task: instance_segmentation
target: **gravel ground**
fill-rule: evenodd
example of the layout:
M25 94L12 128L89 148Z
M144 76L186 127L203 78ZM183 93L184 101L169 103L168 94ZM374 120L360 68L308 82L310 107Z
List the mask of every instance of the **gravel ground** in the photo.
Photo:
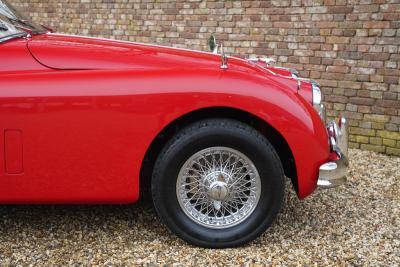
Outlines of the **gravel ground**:
M366 265L399 266L400 260L400 158L392 157L365 151L351 150L351 170L348 183L340 188L322 191L318 191L304 201L299 201L290 187L287 194L286 203L280 215L272 227L257 240L241 248L218 250L201 249L188 245L168 232L158 219L149 201L132 206L0 206L0 265L135 265L150 264L197 265L203 266L210 265L266 264L277 265Z

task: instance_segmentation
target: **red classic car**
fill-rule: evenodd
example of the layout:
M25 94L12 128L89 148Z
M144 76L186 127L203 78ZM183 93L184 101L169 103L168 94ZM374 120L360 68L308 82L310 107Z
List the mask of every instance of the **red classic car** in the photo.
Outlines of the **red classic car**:
M4 0L0 1L0 203L8 204L29 203L132 203L138 200L141 193L149 188L157 213L169 229L187 242L200 246L217 248L237 246L254 239L268 228L280 210L284 193L285 176L290 177L300 200L312 193L317 187L328 188L344 183L348 164L347 155L347 126L344 118L326 123L321 91L317 82L299 78L295 71L277 67L267 58L240 58L227 56L211 37L210 42L215 53L195 51L153 45L51 33L45 27L35 24L21 15Z

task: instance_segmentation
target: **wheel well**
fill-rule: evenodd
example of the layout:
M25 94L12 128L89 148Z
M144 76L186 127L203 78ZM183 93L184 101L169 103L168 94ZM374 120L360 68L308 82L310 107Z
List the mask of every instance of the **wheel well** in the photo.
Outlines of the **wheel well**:
M143 197L150 196L151 180L152 171L157 157L164 146L170 138L182 128L196 121L212 118L228 118L237 120L247 124L256 129L265 136L274 147L280 158L286 176L290 178L297 193L298 190L297 175L293 154L286 141L280 133L263 120L254 115L244 111L232 108L220 107L215 107L197 110L184 115L171 123L162 130L153 141L147 151L140 170L140 192Z

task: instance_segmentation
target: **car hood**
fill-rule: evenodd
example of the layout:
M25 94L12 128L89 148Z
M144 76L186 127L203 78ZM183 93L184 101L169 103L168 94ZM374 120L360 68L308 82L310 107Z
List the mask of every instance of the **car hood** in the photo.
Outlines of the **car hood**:
M87 37L57 34L51 33L35 35L28 41L28 47L33 57L40 63L49 68L63 70L73 70L134 69L169 69L173 68L186 69L199 69L206 68L220 70L221 62L221 55L208 52L196 51L192 50L139 43ZM282 73L276 73L258 64L251 63L247 60L233 57L229 57L228 64L230 70L240 71L255 75L261 75L281 84L281 87L288 87L292 90L297 91L297 82L290 77L282 75Z
M152 45L96 38L55 34L49 32L48 34L36 35L28 42L28 47L33 57L42 64L50 68L59 69L131 69L156 68L191 67L206 67L217 66L220 62L220 56L211 53L181 49Z

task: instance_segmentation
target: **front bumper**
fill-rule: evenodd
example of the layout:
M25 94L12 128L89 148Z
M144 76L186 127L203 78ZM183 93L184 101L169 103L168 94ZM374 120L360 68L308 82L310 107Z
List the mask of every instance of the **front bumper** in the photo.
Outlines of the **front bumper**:
M327 125L327 129L329 138L329 142L331 147L332 152L332 156L330 161L321 165L319 169L319 175L317 183L319 187L324 189L331 188L338 186L346 182L346 175L348 171L349 164L347 156L348 156L348 127L347 122L345 118L339 118L338 122L334 121L330 121Z

